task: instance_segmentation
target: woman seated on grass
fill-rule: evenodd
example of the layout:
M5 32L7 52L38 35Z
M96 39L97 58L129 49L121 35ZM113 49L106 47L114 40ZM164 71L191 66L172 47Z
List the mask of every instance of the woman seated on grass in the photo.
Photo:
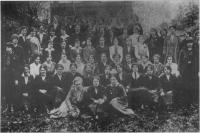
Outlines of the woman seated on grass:
M82 83L83 85L83 80L82 78L78 76L79 77L75 77L73 81L73 85L72 85L70 90L67 95L65 99L61 104L59 108L55 109L54 109L50 112L51 116L50 117L52 118L56 118L69 116L78 117L80 113L80 109L82 108L84 104L83 105L83 100L84 94L86 90L83 86Z
M128 115L134 115L134 114L133 110L128 108L127 95L125 90L123 86L118 82L116 77L113 74L110 79L111 84L106 88L107 94L107 102L110 106L111 105L111 108L109 108L107 108L107 112L108 111L113 114L113 111L110 111L113 109L110 109L113 108L114 110L115 108L116 112L120 112L121 114Z

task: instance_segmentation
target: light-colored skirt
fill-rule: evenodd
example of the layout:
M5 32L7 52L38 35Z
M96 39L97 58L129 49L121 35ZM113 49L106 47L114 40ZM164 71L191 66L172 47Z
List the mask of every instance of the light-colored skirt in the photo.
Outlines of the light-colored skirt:
M73 104L71 110L68 105L67 105L65 101L63 102L62 103L62 104L56 109L51 110L49 114L50 114L50 118L57 118L70 116L74 117L78 117L80 113L80 110L75 106Z
M117 110L123 114L127 115L131 115L135 114L133 110L129 108L128 107L128 102L127 101L122 99L118 97L113 99L110 101L110 103L112 106L113 107Z

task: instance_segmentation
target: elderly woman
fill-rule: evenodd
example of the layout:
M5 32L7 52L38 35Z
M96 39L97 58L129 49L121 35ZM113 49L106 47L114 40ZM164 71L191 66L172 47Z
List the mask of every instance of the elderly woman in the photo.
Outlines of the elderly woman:
M59 108L55 109L54 109L50 112L51 116L49 117L54 118L70 116L77 117L80 113L80 109L82 105L82 101L84 96L84 94L86 90L83 86L82 83L83 83L83 79L80 77L75 77L75 80L74 78L73 83L70 90L67 95L65 99L61 104Z

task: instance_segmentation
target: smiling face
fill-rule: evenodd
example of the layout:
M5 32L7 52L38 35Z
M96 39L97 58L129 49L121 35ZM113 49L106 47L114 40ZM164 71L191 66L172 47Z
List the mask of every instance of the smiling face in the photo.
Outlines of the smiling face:
M30 69L28 67L24 67L24 73L26 77L28 74L30 74Z
M172 63L172 57L170 55L167 59L167 63L170 64Z
M40 57L37 57L35 60L35 64L39 64L40 62Z
M116 77L112 76L110 79L111 85L116 85L117 84L117 80Z
M40 70L40 75L42 76L46 76L46 71L44 67L43 66Z
M99 87L99 80L95 78L93 80L93 86L97 87L98 85Z

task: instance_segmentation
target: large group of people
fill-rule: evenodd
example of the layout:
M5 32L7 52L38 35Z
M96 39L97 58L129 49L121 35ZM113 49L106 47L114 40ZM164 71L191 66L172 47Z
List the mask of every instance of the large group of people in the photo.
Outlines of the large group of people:
M159 31L153 27L149 32L144 33L140 24L136 23L130 28L129 26L117 27L106 24L103 21L99 22L90 20L84 21L77 19L73 22L59 22L54 18L52 23L48 25L38 25L38 27L30 27L22 26L19 33L13 33L9 41L5 45L5 49L2 49L2 96L6 101L9 111L22 110L36 112L45 112L50 114L52 118L63 117L70 115L76 117L85 113L95 116L99 113L108 113L113 114L113 112L126 115L135 115L134 108L151 108L156 110L160 108L164 109L170 107L175 104L185 105L189 105L198 101L198 89L199 39L198 29L193 32L186 32L184 36L180 37L176 35L176 27L173 25Z

